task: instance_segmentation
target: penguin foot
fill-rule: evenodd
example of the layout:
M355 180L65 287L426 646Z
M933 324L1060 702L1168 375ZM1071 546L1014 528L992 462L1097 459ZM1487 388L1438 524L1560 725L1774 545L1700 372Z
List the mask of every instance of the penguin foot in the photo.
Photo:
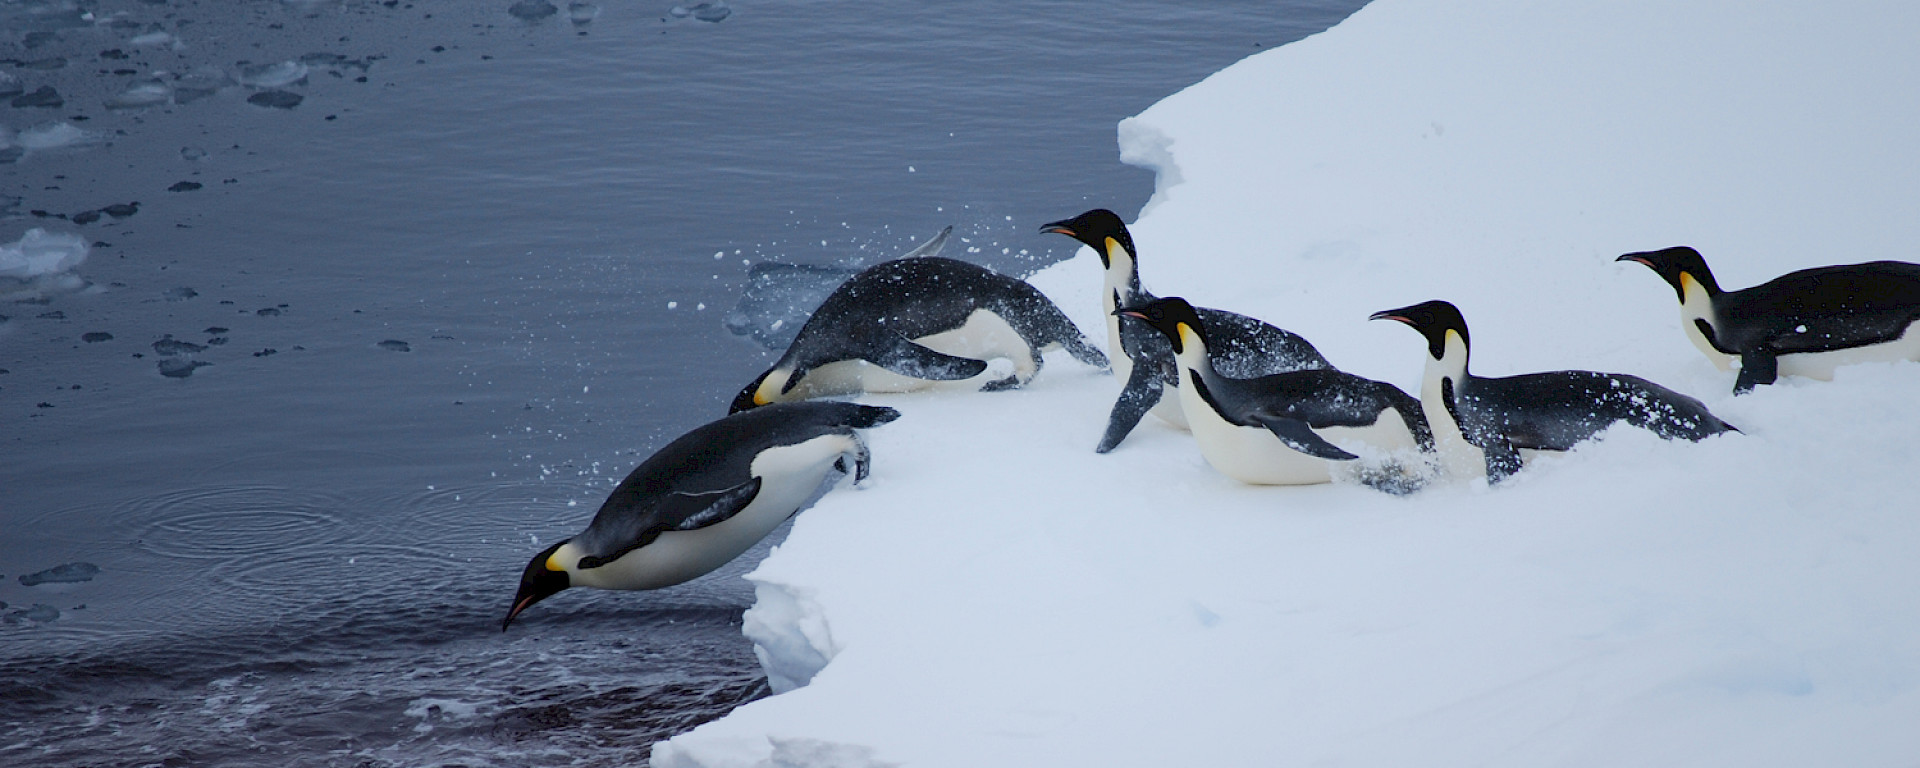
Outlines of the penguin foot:
M1006 378L990 381L981 386L979 391L986 392L995 392L1015 389L1021 386L1022 383L1017 375L1009 375Z

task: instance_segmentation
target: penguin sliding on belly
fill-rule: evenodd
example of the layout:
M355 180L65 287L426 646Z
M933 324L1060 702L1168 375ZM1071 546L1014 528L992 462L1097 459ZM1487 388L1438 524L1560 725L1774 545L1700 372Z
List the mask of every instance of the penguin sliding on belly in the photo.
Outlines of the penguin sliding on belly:
M1337 444L1375 454L1433 450L1433 437L1418 401L1392 385L1327 368L1287 372L1246 379L1219 375L1209 353L1210 331L1190 303L1175 296L1116 310L1116 316L1135 319L1167 340L1185 380L1176 392L1193 434L1209 464L1223 474L1246 483L1287 485L1323 483L1332 480L1332 463L1362 458ZM1379 474L1374 486L1395 493L1409 492L1418 486L1402 472Z
M1000 379L966 383L984 390L1008 389L1027 383L1043 366L1042 353L1060 346L1087 365L1106 368L1108 360L1050 300L1026 282L968 263L940 257L917 257L884 262L859 273L842 284L815 310L776 365L742 389L731 405L732 413L772 403L865 392L904 392L982 376L993 358L1007 358L1014 364L1012 373Z
M533 604L571 586L626 590L656 589L678 584L713 571L749 549L786 520L811 505L849 473L857 483L867 476L870 461L867 447L856 431L891 422L900 415L892 408L824 401L775 405L725 417L690 431L644 461L612 491L584 532L549 547L530 560L502 629Z
M1095 451L1105 454L1119 445L1149 410L1175 426L1187 429L1189 421L1182 412L1182 398L1164 396L1169 389L1179 389L1182 377L1167 338L1142 324L1120 321L1115 310L1144 305L1156 299L1141 286L1134 243L1122 219L1107 209L1093 209L1074 218L1042 225L1041 232L1064 234L1093 249L1101 257L1105 276L1102 291L1102 314L1106 317L1109 349L1117 375L1125 378L1125 385L1111 412L1108 427ZM1209 355L1215 370L1227 377L1248 378L1300 370L1333 369L1326 359L1304 338L1251 317L1201 306L1195 310L1211 343Z
M1622 255L1616 260L1638 262L1653 269L1674 288L1681 304L1682 325L1690 340L1721 370L1728 370L1736 357L1742 364L1733 390L1737 395L1774 382L1781 373L1830 381L1836 366L1853 363L1920 359L1920 333L1912 328L1920 318L1920 264L1889 261L1812 268L1793 272L1757 286L1730 292L1721 290L1699 251L1685 246Z
M1407 324L1426 337L1429 351L1421 388L1421 402L1448 470L1471 476L1483 471L1490 482L1499 482L1523 467L1522 451L1565 451L1622 421L1669 439L1680 438L1694 441L1736 429L1712 414L1702 402L1634 376L1571 370L1492 378L1475 377L1468 371L1469 339L1466 321L1454 305L1442 300L1376 313L1370 319L1387 319Z

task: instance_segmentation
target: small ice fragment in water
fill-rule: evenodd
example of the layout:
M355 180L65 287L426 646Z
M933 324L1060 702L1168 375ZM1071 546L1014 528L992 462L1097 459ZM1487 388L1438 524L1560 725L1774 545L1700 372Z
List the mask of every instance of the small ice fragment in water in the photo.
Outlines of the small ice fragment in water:
M82 335L83 342L90 343L98 343L112 340L114 338L111 333L105 332L89 332Z
M668 301L667 304L667 308L670 310L677 308L677 301Z
M105 107L113 110L142 108L164 104L171 100L171 90L165 83L151 82L135 85L105 101Z
M272 348L264 348L263 350L253 353L253 357L263 357L277 354L277 350Z
M230 329L224 327L214 326L210 326L202 331L202 333L213 335L219 335L228 333Z
M247 101L252 104L264 107L283 109L291 109L299 105L305 99L302 95L288 91L280 90L269 90L256 93L248 97Z
M30 608L11 611L4 617L11 622L17 622L21 620L26 620L38 623L49 623L56 620L60 617L60 610L45 604L36 604Z
M282 314L280 310L276 308L269 307L260 309L254 313L258 316L264 317L271 316L277 316Z
M104 142L102 135L80 129L68 122L60 121L32 127L21 131L18 137L18 144L30 151L41 151L83 146Z
M180 181L170 186L167 191L176 192L193 191L201 189L203 185L201 183L189 181Z
M197 297L199 293L190 287L182 287L171 288L163 293L164 298L169 301L181 301Z
M29 587L44 583L79 583L92 580L100 571L98 566L85 562L73 562L55 566L35 573L18 576L19 583Z
M554 15L558 12L558 8L546 0L517 0L508 9L508 13L516 18L528 21L534 21L546 18Z
M188 146L181 149L180 153L183 159L192 162L197 162L205 160L210 154L204 148Z
M271 64L242 66L236 79L241 84L251 87L267 89L278 88L300 82L307 77L309 70L307 66L297 61L289 60Z
M592 22L600 15L601 11L600 7L592 3L582 2L571 2L568 6L569 19L577 26L583 26Z
M132 45L138 47L155 47L168 45L176 41L173 36L163 31L152 31L131 38L128 42Z
M138 211L139 202L135 202L109 205L98 210L116 219L126 218L136 214Z
M158 368L161 375L170 378L185 378L191 376L198 367L210 365L210 363L176 358L170 358L159 361Z
M701 21L717 23L729 17L732 9L724 2L704 2L692 7L691 11L694 18Z
M383 349L400 352L410 352L410 346L407 341L389 339L379 342L378 346Z

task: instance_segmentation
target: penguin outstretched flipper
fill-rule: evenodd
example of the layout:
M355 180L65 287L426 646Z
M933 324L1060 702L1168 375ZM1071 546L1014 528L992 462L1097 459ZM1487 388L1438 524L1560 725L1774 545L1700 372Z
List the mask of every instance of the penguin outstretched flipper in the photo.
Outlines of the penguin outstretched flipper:
M868 361L895 373L917 379L944 381L968 379L985 371L988 365L987 361L942 353L917 343L896 332L885 332L875 342L881 347Z
M1766 349L1750 349L1740 355L1741 365L1733 392L1735 395L1750 393L1758 386L1774 384L1778 376L1778 357Z
M1107 429L1096 449L1096 453L1106 453L1117 447L1148 412L1159 403L1164 393L1157 367L1145 365L1134 365L1120 396L1116 400L1111 412Z
M755 477L742 484L720 491L708 493L673 493L662 499L660 516L663 521L679 517L679 522L672 524L671 529L678 531L696 530L725 521L746 507L757 496L762 484L762 479Z
M1251 414L1250 417L1274 434L1283 444L1299 452L1322 459L1337 461L1355 460L1359 457L1336 446L1314 433L1307 422L1297 419L1273 416L1266 414Z
M607 547L605 553L581 557L577 568L594 568L617 560L628 553L652 543L664 532L696 530L726 521L750 504L761 488L761 478L755 477L730 488L709 492L674 492L663 495L647 513L592 527L578 538L585 544L603 541L625 542Z

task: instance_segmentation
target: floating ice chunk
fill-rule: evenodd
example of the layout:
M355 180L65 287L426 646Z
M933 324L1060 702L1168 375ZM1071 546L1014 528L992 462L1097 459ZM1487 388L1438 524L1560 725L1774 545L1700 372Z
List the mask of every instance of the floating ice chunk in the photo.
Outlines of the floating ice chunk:
M558 12L558 8L545 0L519 0L508 7L508 13L516 18L528 21L537 21L554 15Z
M170 358L159 361L158 366L159 373L164 377L173 378L185 378L191 376L198 367L206 366L212 364L204 362L175 358Z
M133 37L128 42L132 45L138 47L159 47L170 46L177 49L183 47L173 35L163 31L152 31Z
M568 6L568 13L570 21L577 26L584 26L597 19L601 12L601 8L596 4L584 2L571 2Z
M0 277L25 280L54 275L72 270L85 261L89 250L85 240L75 235L50 233L39 227L26 232L20 240L0 246Z
M173 356L196 353L206 350L205 346L175 339L169 334L162 339L152 343L152 347L157 354L164 356Z
M211 67L198 69L177 79L173 84L173 103L184 105L212 95L235 82L223 71Z
M306 80L309 70L307 66L297 61L288 60L276 63L256 65L241 65L236 80L243 85L256 88L279 88Z
M30 608L11 611L4 616L10 622L17 622L23 620L32 621L38 623L49 623L56 620L60 617L60 611L52 606L44 604L36 604Z
M83 342L90 343L98 343L112 340L114 338L112 334L108 332L89 332L82 335Z
M701 21L717 23L729 17L732 11L730 7L724 2L706 2L693 6L691 10L694 18Z
M190 162L198 162L206 160L209 156L208 151L201 147L190 146L184 147L180 150L181 157Z
M93 145L105 141L102 134L81 129L68 122L60 121L28 128L20 132L17 139L18 143L29 151L41 151Z
M17 96L9 103L14 107L19 108L39 107L44 108L57 108L63 106L65 102L56 89L51 86L42 86L32 92Z
M408 342L400 340L389 339L378 342L378 346L383 349L399 352L410 352L410 346Z
M109 109L136 109L165 104L171 100L172 90L167 84L159 82L149 82L134 85L126 90L107 99L104 105Z
M99 566L86 562L74 562L63 564L34 573L19 576L18 580L21 585L30 587L45 583L79 583L92 580L100 571Z

